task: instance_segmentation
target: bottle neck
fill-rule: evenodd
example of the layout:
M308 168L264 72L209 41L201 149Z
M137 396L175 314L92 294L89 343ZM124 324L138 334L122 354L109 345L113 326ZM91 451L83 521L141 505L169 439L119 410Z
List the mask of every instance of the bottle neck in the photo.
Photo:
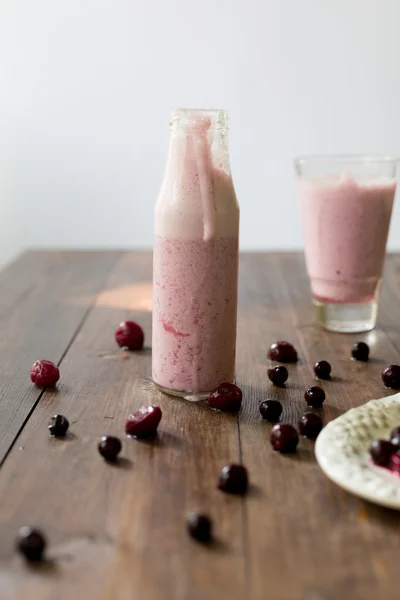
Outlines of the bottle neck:
M226 111L220 110L176 109L172 111L170 126L171 132L171 151L175 145L177 147L182 147L182 142L187 151L193 150L193 158L200 160L207 155L209 161L215 168L220 169L226 173L230 173L228 143L228 119Z
M179 111L172 112L171 127L171 137L166 169L155 212L162 217L157 221L156 234L176 236L179 229L179 236L189 236L194 239L202 239L207 242L219 237L237 237L239 211L229 166L229 156L227 146L227 117L223 111Z

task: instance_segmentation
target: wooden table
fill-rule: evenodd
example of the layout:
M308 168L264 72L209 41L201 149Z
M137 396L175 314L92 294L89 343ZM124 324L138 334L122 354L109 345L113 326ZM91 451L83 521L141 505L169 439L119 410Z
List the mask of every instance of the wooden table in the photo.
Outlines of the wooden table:
M216 599L305 600L366 599L399 600L400 514L373 506L341 490L327 479L315 462L312 441L302 440L296 456L274 454L268 442L270 426L260 419L259 403L268 396L282 400L285 420L295 423L305 408L303 389L313 382L312 363L323 358L332 362L334 379L323 384L328 397L322 415L326 422L352 407L389 393L382 385L379 374L385 364L400 361L400 256L388 257L378 328L368 335L333 335L315 328L302 256L297 254L245 254L241 256L237 360L237 378L244 392L244 405L239 416L210 411L207 406L167 397L154 390L149 382L151 350L130 354L117 349L113 337L115 326L126 317L142 323L148 344L151 339L151 253L85 252L27 253L0 274L0 460L0 600L136 600L212 600ZM123 459L117 467L104 463L97 451L98 436L108 433L122 436L125 415L148 402L161 405L164 414L157 440L150 441L123 440ZM275 339L292 340L300 355L300 364L290 367L289 385L281 391L268 384L266 350ZM29 568L13 551L17 530L26 523L41 527L49 539L49 561L36 568ZM227 496L215 488L219 471L226 463L240 461L249 469L252 486L246 498ZM217 542L208 549L189 539L185 529L185 516L192 510L208 511L214 519ZM47 358L60 364L61 378L56 390L42 392L30 383L29 368L37 358ZM48 418L58 412L70 418L70 435L64 440L50 438L47 429ZM366 364L349 360L351 344L360 338L369 342L373 359Z

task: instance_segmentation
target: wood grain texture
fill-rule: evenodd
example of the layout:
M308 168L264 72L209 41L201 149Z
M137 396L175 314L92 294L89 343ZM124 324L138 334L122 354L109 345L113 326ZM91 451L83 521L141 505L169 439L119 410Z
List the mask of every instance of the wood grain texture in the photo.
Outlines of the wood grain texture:
M251 300L247 311L239 313L238 378L247 395L246 407L240 417L240 433L243 461L249 467L253 481L260 493L247 499L246 508L253 598L313 600L396 598L399 575L397 564L400 518L397 513L377 508L351 496L329 481L320 470L313 455L313 442L301 439L299 452L294 457L275 454L266 442L271 426L262 422L258 413L259 401L266 397L279 397L284 407L284 421L296 424L299 417L307 408L303 396L306 387L315 383L312 366L318 360L325 359L332 363L332 381L318 383L326 390L327 399L323 409L319 411L325 422L347 410L373 398L390 394L381 383L380 375L383 365L400 360L396 350L382 329L363 335L341 335L324 332L314 326L307 279L301 255L243 256L241 267L242 279L241 289L247 298L259 298L258 307ZM293 341L300 355L300 363L289 367L290 376L286 390L277 390L268 382L266 352L269 344L278 339ZM365 364L350 360L351 345L362 338L371 345L371 360ZM384 293L383 313L396 308Z
M0 320L8 319L10 311L18 309L19 304L29 292L41 279L45 277L50 268L57 262L57 256L51 252L27 252L22 254L12 263L4 269L0 271Z
M0 479L1 512L0 581L0 599L56 598L61 600L73 597L109 600L140 598L153 599L199 600L224 597L245 598L245 566L243 542L243 502L241 498L227 496L216 489L217 475L225 463L239 460L237 417L211 411L205 406L167 397L154 390L149 382L151 351L128 353L116 349L113 337L114 329L121 319L129 317L141 322L149 341L151 322L151 256L135 254L125 256L117 265L78 336L60 366L62 377L57 393L45 393L18 440L19 451L16 446L4 464ZM122 435L125 415L148 402L159 404L164 412L158 439L141 442L123 437L123 461L119 467L109 466L99 455L96 448L99 437L107 433ZM51 540L51 555L56 566L44 576L27 570L14 555L13 539L20 524L28 519L43 528ZM217 542L210 548L205 548L189 539L185 529L186 514L193 510L200 510L211 514L215 521ZM71 422L71 435L65 440L50 439L46 427L49 417L56 412L65 414Z
M69 252L48 253L44 252L34 252L26 254L7 269L0 279L0 464L9 449L13 441L41 394L41 390L31 384L28 371L35 360L42 358L58 363L66 350L75 333L79 329L96 294L102 287L105 278L118 257L118 253L92 252L73 253Z
M380 371L388 362L400 362L400 257L388 258L378 328L372 333L354 336L331 334L315 328L303 258L297 254L250 254L241 256L237 361L237 375L244 392L244 407L238 417L208 410L207 406L167 397L154 390L150 382L151 348L137 354L117 350L112 337L118 322L129 317L144 325L147 343L151 338L151 257L149 253L121 254L112 271L106 255L94 255L91 269L99 274L98 293L87 287L88 263L85 275L69 261L69 273L59 278L57 297L79 298L85 304L85 317L62 349L57 323L64 314L70 330L77 317L68 304L54 311L56 290L43 313L39 297L47 297L45 282L25 305L23 285L15 283L15 294L22 298L15 313L22 309L36 321L31 331L32 346L44 320L47 324L45 343L61 351L61 379L57 391L46 391L27 420L0 473L0 600L68 600L73 597L97 600L215 600L219 599L270 600L397 600L399 581L397 554L400 543L400 515L374 506L344 492L325 477L315 462L312 442L302 439L296 456L274 454L268 442L270 427L259 415L259 403L267 397L279 398L284 406L284 419L294 424L307 408L303 398L305 388L315 382L312 367L316 360L327 359L333 364L333 380L321 383L328 396L321 414L325 422L372 398L390 394L381 384ZM14 553L13 540L20 526L29 523L42 527L49 537L49 562L36 569L28 569ZM159 404L164 412L158 438L142 442L122 436L124 418L131 410L148 403ZM286 389L276 389L268 382L266 353L270 343L280 338L292 341L300 354L299 364L289 366L290 377ZM241 460L248 468L252 485L245 499L225 495L216 489L217 473L225 463ZM190 510L208 511L214 519L217 543L208 549L188 539L184 519ZM97 439L106 432L123 437L123 459L118 466L108 466L96 452ZM71 420L70 434L64 441L48 437L47 419L58 411ZM352 342L363 339L371 345L371 361L366 364L349 360ZM13 393L17 398L26 383L9 362L10 376L15 378ZM40 273L50 281L54 262L48 255ZM8 348L0 343L0 361ZM103 286L99 280L109 271Z

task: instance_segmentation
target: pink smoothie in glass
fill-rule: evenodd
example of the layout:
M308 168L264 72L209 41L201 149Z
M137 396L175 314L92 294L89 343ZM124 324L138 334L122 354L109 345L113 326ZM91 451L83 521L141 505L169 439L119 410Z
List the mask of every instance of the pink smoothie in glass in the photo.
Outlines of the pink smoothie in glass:
M396 184L393 179L355 180L344 175L339 179L300 179L299 187L307 268L310 279L314 298L325 303L353 303L372 301L381 276Z
M161 387L174 392L196 393L209 392L221 382L234 380L237 306L239 210L227 159L227 150L215 143L215 124L212 118L198 116L196 111L183 126L178 121L172 134L166 173L155 210L155 229L153 291L153 354L152 358L153 380Z

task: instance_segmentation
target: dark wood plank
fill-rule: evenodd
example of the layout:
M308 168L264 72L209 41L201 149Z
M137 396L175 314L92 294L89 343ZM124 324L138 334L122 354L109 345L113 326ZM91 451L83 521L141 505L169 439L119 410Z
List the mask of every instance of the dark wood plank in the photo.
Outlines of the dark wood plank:
M17 260L0 278L0 463L6 455L15 437L40 397L41 391L30 383L29 371L33 362L42 357L58 363L66 349L84 320L97 293L118 257L118 253L102 252L58 253L32 252Z
M16 310L20 303L29 292L34 287L45 277L47 272L57 261L57 254L50 252L26 252L17 257L12 263L0 271L0 321L8 318L10 310Z
M300 414L306 410L303 394L306 387L314 382L312 366L316 360L327 359L333 364L333 381L321 383L327 392L326 406L320 412L326 421L367 400L389 394L380 381L380 373L385 363L399 361L399 353L381 328L364 335L340 335L324 332L314 326L309 290L302 257L298 255L273 255L243 256L241 264L241 308L239 322L238 357L238 378L247 398L244 410L240 416L240 436L243 460L250 472L256 491L246 502L247 533L252 594L255 599L294 600L374 599L387 600L397 597L400 578L397 562L400 516L396 513L370 505L346 493L329 481L316 464L312 442L302 439L297 456L285 456L274 453L269 445L268 437L271 426L262 422L258 411L260 401L266 397L278 397L284 405L284 420L296 424ZM286 339L295 343L301 358L300 364L290 367L290 379L286 390L275 390L268 382L266 352L269 344L277 339ZM350 347L356 339L366 339L371 346L372 360L367 364L350 361ZM389 296L384 292L383 318L387 319ZM390 310L399 315L399 295L396 308L392 301Z
M211 600L247 598L244 548L243 499L224 495L215 488L219 469L228 462L239 460L237 417L211 411L204 405L167 397L154 390L149 382L151 355L149 348L140 353L126 353L115 348L113 332L119 321L128 317L141 322L149 342L151 323L151 255L135 253L122 258L109 278L92 311L61 364L62 378L57 392L45 392L4 465L0 479L1 510L0 515L0 598L8 600L89 598L93 600L130 600L135 597L150 600ZM118 466L110 466L98 455L96 447L99 436L106 433L122 435L125 415L147 403L158 403L164 411L158 438L144 442L123 438L123 462ZM26 521L43 528L51 541L49 553L54 562L46 571L28 570L14 554L13 541L16 531ZM185 530L185 517L190 510L207 511L214 517L217 543L209 549L189 540ZM48 417L57 412L65 414L71 421L71 435L64 440L50 439L46 428Z

